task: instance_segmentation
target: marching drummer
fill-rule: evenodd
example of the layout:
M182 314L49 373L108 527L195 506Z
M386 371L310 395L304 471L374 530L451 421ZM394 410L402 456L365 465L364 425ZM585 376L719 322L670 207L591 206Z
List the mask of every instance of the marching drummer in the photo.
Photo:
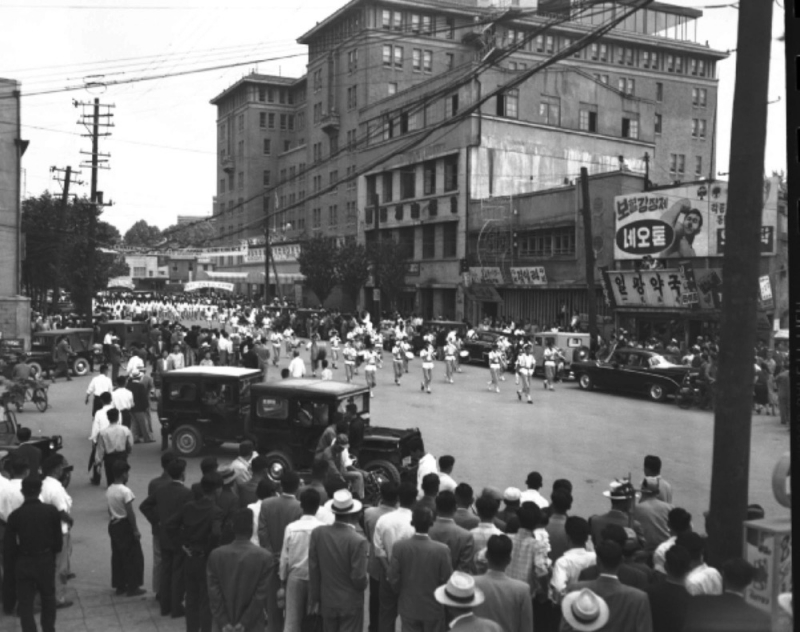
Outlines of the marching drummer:
M432 342L428 341L425 347L420 351L420 355L422 362L423 381L421 384L421 390L431 393L430 384L432 380L432 372L435 355L435 349Z
M339 358L340 346L341 340L336 330L331 328L329 335L329 341L331 353L332 361L332 369L336 369Z
M392 362L393 366L395 383L399 386L404 367L404 365L407 361L402 341L398 339L396 339L392 349Z
M517 390L518 399L522 402L522 394L526 395L528 404L532 404L531 391L531 381L536 361L532 354L532 347L530 343L524 345L522 350L518 356L517 363L517 371L519 375L521 383L521 390Z
M273 350L273 365L277 367L278 366L281 350L281 344L283 340L283 336L279 331L275 330L271 334L270 338Z
M446 342L444 350L446 373L446 379L450 384L454 383L453 376L456 370L456 366L457 348L453 339L448 338Z
M376 387L377 352L372 348L366 348L362 351L365 367L365 379L370 392L370 397L374 397L373 389Z

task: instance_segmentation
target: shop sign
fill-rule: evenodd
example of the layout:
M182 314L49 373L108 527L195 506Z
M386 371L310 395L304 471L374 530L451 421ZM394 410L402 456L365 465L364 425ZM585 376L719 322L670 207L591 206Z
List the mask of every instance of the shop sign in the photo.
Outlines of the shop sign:
M601 273L603 292L605 305L612 308L616 307L612 283L610 279L607 266L600 266L599 269Z
M504 283L502 271L499 267L470 267L469 270L471 276L474 283L478 283L494 285L499 285Z
M408 263L407 274L409 276L420 276L420 262L412 262Z
M665 270L619 271L607 271L604 275L608 280L613 298L613 303L618 307L661 307L690 309L695 303L699 303L700 299L697 291L688 285L684 274L677 269Z
M123 288L131 290L135 290L135 285L132 279L127 277L117 277L109 279L107 284L107 288Z
M759 278L760 296L760 307L765 310L774 309L774 302L771 287L770 278L767 274Z
M544 267L539 266L535 267L510 267L511 282L515 285L542 285L547 284L546 272Z
M678 266L678 270L680 275L682 285L681 288L681 300L683 304L688 307L696 307L699 303L699 296L696 288L692 265L691 261L681 261Z
M189 292L207 288L212 289L217 289L232 292L234 291L234 284L232 283L213 281L192 281L194 282L189 282L184 285L184 291Z
M301 248L300 244L292 244L290 245L273 245L271 248L271 257L277 262L296 262L300 254Z

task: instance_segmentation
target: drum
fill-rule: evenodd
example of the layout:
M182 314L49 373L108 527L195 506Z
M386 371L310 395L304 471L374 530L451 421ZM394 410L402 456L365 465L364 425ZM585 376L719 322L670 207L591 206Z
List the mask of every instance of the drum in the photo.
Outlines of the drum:
M461 358L468 358L469 356L469 352L465 350L462 350L459 354Z
M412 352L406 352L406 358L409 360L413 360L415 356L414 355Z

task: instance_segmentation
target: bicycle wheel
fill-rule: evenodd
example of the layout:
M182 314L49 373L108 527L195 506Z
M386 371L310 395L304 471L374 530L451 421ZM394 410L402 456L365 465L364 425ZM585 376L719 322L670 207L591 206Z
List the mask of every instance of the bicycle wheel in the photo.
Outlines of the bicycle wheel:
M48 398L47 394L45 390L41 388L35 388L31 398L37 409L42 413L46 411L48 406Z

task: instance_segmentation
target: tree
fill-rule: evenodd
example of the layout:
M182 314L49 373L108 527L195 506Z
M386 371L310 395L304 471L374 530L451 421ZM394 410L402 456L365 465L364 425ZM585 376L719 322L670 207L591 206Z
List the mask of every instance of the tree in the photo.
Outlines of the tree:
M408 273L408 257L407 249L393 240L382 240L379 246L373 246L370 255L371 259L376 263L378 270L378 279L381 291L388 301L388 308L392 311L396 309L396 303L401 291L406 284L406 277Z
M322 305L338 283L335 267L335 262L337 258L337 246L333 240L320 236L316 236L301 243L301 249L298 259L301 274L305 276L305 285L311 289Z
M177 247L198 247L207 245L211 245L212 240L217 237L215 225L215 221L199 221L199 222L188 224L183 226L176 224L169 227L161 233L162 238L166 240L169 245Z
M135 246L150 247L155 245L162 239L159 227L149 225L145 220L139 220L132 225L124 235L124 241L126 246Z
M344 292L351 300L354 306L358 304L359 294L369 278L371 261L365 246L356 242L349 242L342 246L338 251L335 263L336 274Z
M88 227L91 213L100 214L86 198L70 201L62 217L61 201L46 193L41 196L23 200L22 229L26 238L26 256L22 267L24 292L30 297L35 308L45 310L49 293L55 306L58 302L62 291L70 293L74 305L82 305L88 298L89 278L94 288L101 289L106 287L110 277L128 275L128 266L115 254L96 252L94 268L90 272L88 262ZM119 231L113 225L97 220L96 244L107 249L116 246L121 240ZM55 268L61 262L58 275Z

